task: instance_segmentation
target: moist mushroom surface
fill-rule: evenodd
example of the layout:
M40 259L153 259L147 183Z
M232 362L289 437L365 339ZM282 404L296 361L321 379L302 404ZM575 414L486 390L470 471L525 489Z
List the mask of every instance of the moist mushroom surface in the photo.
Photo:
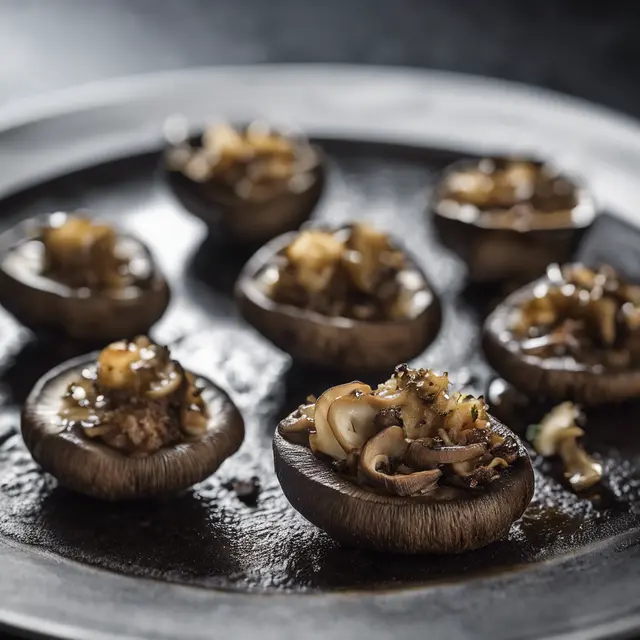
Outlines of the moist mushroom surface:
M87 340L102 340L144 332L161 317L169 302L169 290L149 251L141 241L106 224L78 215L54 213L25 221L0 236L0 302L22 322L33 329L56 328L73 338Z
M111 344L96 355L85 356L61 365L41 379L27 399L22 416L22 431L25 442L36 461L68 488L100 498L115 499L146 497L186 488L213 473L224 459L236 451L242 442L244 430L240 414L225 393L209 381L197 377L171 358L168 348L154 344L146 337L141 336L132 341L122 341Z
M468 262L470 279L480 281L535 277L541 274L549 262L562 262L568 260L583 230L591 224L595 215L595 206L589 194L572 179L561 174L549 164L525 158L494 157L456 162L445 170L432 195L431 204L435 222L443 243L463 257Z
M324 180L324 167L320 151L303 138L290 136L278 132L261 122L254 122L244 129L222 124L211 126L200 136L192 140L181 134L170 145L165 154L165 166L170 184L185 207L213 227L217 228L230 240L252 243L263 242L281 233L297 228L310 214L321 194Z
M301 362L345 369L371 370L394 366L398 358L409 359L422 351L435 338L440 322L439 302L424 275L409 255L397 246L387 234L365 223L355 223L337 230L311 228L275 239L256 254L245 267L236 284L236 297L244 317L279 347Z
M390 379L374 390L359 381L328 388L315 402L304 405L280 423L274 441L276 472L287 498L302 515L340 541L386 551L455 553L484 546L504 535L512 524L524 511L533 494L533 472L525 450L514 434L488 414L484 399L449 392L449 378L424 369L414 370L401 364Z
M561 399L569 398L590 404L628 399L640 393L640 286L628 283L612 268L606 265L594 270L579 264L550 265L546 276L509 296L488 318L485 325L485 349L492 365L509 381L526 392Z

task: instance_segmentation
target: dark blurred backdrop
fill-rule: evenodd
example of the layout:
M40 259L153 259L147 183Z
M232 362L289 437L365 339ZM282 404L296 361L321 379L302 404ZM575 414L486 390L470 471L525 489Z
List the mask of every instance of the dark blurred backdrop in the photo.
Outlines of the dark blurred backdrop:
M638 35L640 3L632 1L542 0L536 2L507 0L0 0L0 103L98 79L157 70L216 64L267 62L342 62L427 67L495 76L548 87L585 98L640 116L640 39Z

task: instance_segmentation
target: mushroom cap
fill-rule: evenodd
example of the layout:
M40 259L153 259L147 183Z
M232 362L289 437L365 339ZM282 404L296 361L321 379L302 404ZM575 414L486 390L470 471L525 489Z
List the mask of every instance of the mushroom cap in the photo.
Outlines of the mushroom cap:
M141 259L149 265L149 279L140 287L127 287L121 291L86 292L82 289L74 289L38 273L13 250L23 243L36 238L41 228L49 225L50 213L24 221L0 235L0 298L2 305L23 324L34 329L58 329L75 339L90 341L107 341L147 333L149 328L160 318L168 306L170 298L169 286L157 266L148 248L138 238L118 230L118 247L128 255Z
M441 494L410 497L388 496L366 489L340 475L319 459L306 447L288 442L276 431L273 442L276 473L285 495L294 508L311 522L342 543L381 551L413 554L420 553L457 553L482 547L504 536L514 521L521 516L533 496L534 478L531 463L524 447L509 429L491 417L491 429L502 436L513 436L519 444L519 458L509 467L503 470L498 479L480 490L442 490Z
M199 183L191 179L178 170L171 169L164 164L163 168L166 179L173 193L184 208L205 222L209 228L218 230L224 236L225 240L239 244L259 245L282 233L296 229L309 217L322 195L326 178L326 161L320 147L312 146L317 162L311 172L312 179L306 188L298 192L286 191L273 198L260 201L249 201L242 198L229 189L209 183ZM192 143L200 144L201 136L192 137Z
M640 395L640 369L628 369L620 370L582 363L567 357L546 358L521 352L518 341L511 334L512 315L515 310L534 296L535 288L552 282L546 275L510 294L486 319L483 328L483 348L490 365L505 379L527 395L560 401L569 400L589 405L620 402Z
M89 439L76 428L62 430L57 418L64 392L71 381L80 377L82 369L95 362L98 354L94 353L70 360L56 367L39 380L27 398L21 417L22 436L34 460L64 486L75 491L106 500L116 500L151 497L179 491L203 480L214 472L224 460L238 450L244 438L244 424L241 415L228 395L212 382L199 376L197 378L204 386L202 394L210 415L206 433L163 448L145 457L131 457L96 440Z
M469 279L475 282L492 282L507 278L527 281L543 273L549 263L568 261L585 231L592 223L598 211L591 193L573 177L568 179L577 187L575 192L577 203L572 212L570 223L554 221L553 214L540 214L535 227L520 226L508 226L494 217L477 215L479 210L473 205L442 206L444 181L452 173L476 168L480 159L463 159L446 167L431 194L429 206L436 230L443 244L458 255L467 263ZM487 159L497 162L522 159L495 156ZM529 160L535 164L541 164L541 161Z
M424 274L410 255L405 251L409 271L419 274L422 285L416 296L411 316L403 319L382 321L366 321L340 317L331 317L291 305L275 302L265 291L259 280L261 274L274 257L288 246L296 236L296 232L291 232L274 239L263 247L247 262L236 283L235 293L240 312L250 324L298 362L337 370L366 372L393 369L398 362L408 361L420 353L432 342L439 330L441 321L441 309L439 300Z

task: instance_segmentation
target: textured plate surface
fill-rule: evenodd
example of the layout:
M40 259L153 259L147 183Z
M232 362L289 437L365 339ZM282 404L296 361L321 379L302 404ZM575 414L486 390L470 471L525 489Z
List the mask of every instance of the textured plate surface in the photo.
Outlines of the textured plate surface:
M600 201L622 218L632 219L640 193L632 173L640 167L640 132L634 124L592 108L477 79L399 71L268 68L216 70L143 79L51 99L43 111L27 107L0 114L0 190L3 228L22 217L50 210L88 207L144 237L153 249L177 293L168 312L154 330L156 339L172 343L185 364L227 387L245 416L248 437L240 452L212 478L176 499L131 505L107 505L65 492L34 466L16 433L18 406L38 376L79 347L32 336L5 314L0 316L0 566L0 622L63 637L206 637L223 632L230 639L259 631L264 637L306 636L386 637L397 633L442 636L534 637L574 633L583 638L633 629L640 614L635 576L640 572L638 520L640 443L624 434L633 416L594 416L592 444L605 463L609 480L606 500L580 500L563 487L557 469L536 462L537 490L532 506L504 540L480 551L455 558L416 558L378 555L341 547L290 509L273 476L269 439L277 420L311 392L319 393L331 382L291 368L289 360L238 320L229 293L243 256L231 255L209 238L201 223L180 210L157 175L159 134L163 118L174 112L187 113L197 124L213 113L245 120L256 115L292 121L316 135L332 160L329 186L315 216L338 223L364 217L399 236L418 259L443 299L445 317L440 337L416 362L449 371L456 382L484 392L492 375L479 354L478 321L486 305L487 292L465 290L461 264L439 247L423 214L429 184L438 170L461 154L501 150L546 152L564 166L592 178ZM228 485L233 478L246 480L256 475L262 488L255 505L242 502ZM625 224L620 232L605 228L607 243L632 232Z

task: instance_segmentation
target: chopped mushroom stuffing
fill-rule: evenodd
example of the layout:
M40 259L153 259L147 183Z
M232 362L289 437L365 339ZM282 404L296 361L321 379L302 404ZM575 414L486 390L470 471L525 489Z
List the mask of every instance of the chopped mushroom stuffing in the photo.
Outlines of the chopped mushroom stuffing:
M404 253L393 245L388 235L364 223L356 223L345 229L335 231L311 229L300 232L279 257L279 261L270 289L271 298L279 303L292 305L333 317L339 316L363 320L375 320L394 319L405 317L417 284L404 282L406 276L412 272L406 270L407 261ZM424 286L422 279L419 285Z
M544 457L559 455L563 462L565 470L565 476L575 492L582 492L596 485L602 479L602 466L590 457L577 440L585 433L576 423L580 416L580 409L570 402L564 402L556 407L544 417L539 425L535 425L529 435L535 450Z
M306 140L285 136L256 121L245 129L238 129L226 124L217 124L204 131L200 145L194 146L185 140L167 151L166 160L169 169L180 172L194 182L215 184L232 189L238 197L248 200L262 200L287 190L302 191L314 180L310 173L318 163L315 151Z
M86 287L97 290L122 288L133 282L135 278L130 274L128 262L117 254L117 232L109 225L98 223L83 217L63 216L61 225L43 228L41 238L44 249L43 274L74 288Z
M207 429L208 417L207 409L193 375L185 371L177 361L171 359L168 348L153 344L147 337L139 337L130 342L122 341L111 344L100 353L95 367L85 368L80 379L70 384L64 397L60 415L66 427L79 426L86 437L101 439L105 444L132 455L144 455L153 453L161 448L204 433Z
M502 212L517 217L524 217L539 213L549 213L570 212L577 204L574 184L559 175L546 164L525 160L492 159L485 158L469 168L456 170L447 174L442 185L442 199L473 206L480 210L498 214Z
M282 437L296 443L306 443L319 458L331 461L334 468L361 484L386 494L409 496L429 494L443 485L472 489L487 485L499 478L501 471L516 461L519 456L518 443L510 436L504 438L491 429L487 407L483 399L457 393L450 394L448 374L439 375L430 370L421 369L415 370L400 364L391 378L374 390L362 382L352 382L327 389L315 402L303 405L279 425Z
M545 358L554 357L571 357L581 363L605 366L612 369L624 369L640 360L640 286L628 284L610 266L604 266L595 271L581 265L568 265L561 268L557 265L551 265L548 270L549 283L535 288L532 297L519 308L512 329L523 353Z

